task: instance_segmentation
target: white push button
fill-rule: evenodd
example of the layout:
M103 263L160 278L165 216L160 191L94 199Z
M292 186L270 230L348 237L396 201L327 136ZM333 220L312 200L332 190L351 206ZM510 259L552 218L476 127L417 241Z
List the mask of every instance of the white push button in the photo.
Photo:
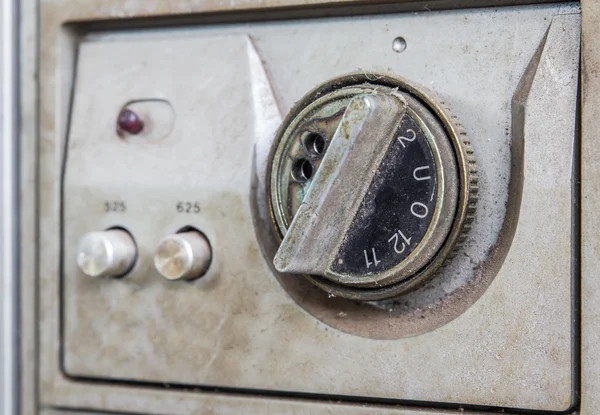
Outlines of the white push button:
M154 257L154 262L156 268L162 276L169 280L178 280L182 279L187 280L194 279L202 276L209 267L212 255L211 248L207 240L200 232L194 231L188 231L167 236L160 242Z
M99 232L91 232L84 235L79 244L77 254L77 264L84 274L91 277L118 277L123 275L131 269L136 259L137 253L137 249L134 241L130 235L125 231L116 229Z

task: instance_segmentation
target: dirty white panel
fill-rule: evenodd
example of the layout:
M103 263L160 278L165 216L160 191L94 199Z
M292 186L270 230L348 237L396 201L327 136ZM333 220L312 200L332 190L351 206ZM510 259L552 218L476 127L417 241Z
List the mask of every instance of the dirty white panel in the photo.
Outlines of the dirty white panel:
M532 105L533 116L525 128L525 176L520 220L513 247L492 286L472 308L450 323L430 333L399 340L372 340L331 329L304 311L283 291L260 253L252 223L250 196L254 145L259 135L275 128L277 117L256 102L257 78L268 77L282 115L309 89L329 78L357 70L392 72L427 86L447 100L473 140L482 175L481 187L497 190L482 194L483 213L494 218L504 214L510 154L511 99L524 72L553 22L565 34L552 39L550 53L571 51L577 57L579 20L576 6L539 7L264 23L92 36L80 45L64 187L64 256L63 260L64 366L68 375L77 376L402 399L557 410L566 409L571 403L570 280L570 180L573 134L568 131L547 150L546 131L535 129L541 109ZM86 279L75 267L76 243L84 233L121 225L130 231L138 244L139 260L132 274L121 280ZM215 252L209 275L194 283L164 281L153 268L151 258L159 239L189 224L205 232ZM119 109L131 100L160 99L172 105L175 119L169 133L157 140L116 135L115 122ZM573 114L577 66L562 65L558 74L549 58L530 90L547 100L546 85L561 81L561 110ZM494 245L501 223L481 219L470 241L481 258ZM179 202L200 203L201 213L177 212ZM407 41L407 50L399 54L391 48L393 39L401 34ZM124 201L126 210L105 212L105 202ZM250 70L257 57L264 63L265 74ZM469 258L460 258L452 265L458 270L469 265ZM561 125L574 124L570 114Z

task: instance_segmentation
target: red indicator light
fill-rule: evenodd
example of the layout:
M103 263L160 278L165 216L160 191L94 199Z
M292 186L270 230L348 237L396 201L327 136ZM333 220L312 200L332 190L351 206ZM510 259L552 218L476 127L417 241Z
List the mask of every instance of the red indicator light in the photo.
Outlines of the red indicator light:
M143 130L144 124L140 117L134 112L128 109L123 109L119 114L118 118L117 123L119 130L126 132L130 134L138 134Z

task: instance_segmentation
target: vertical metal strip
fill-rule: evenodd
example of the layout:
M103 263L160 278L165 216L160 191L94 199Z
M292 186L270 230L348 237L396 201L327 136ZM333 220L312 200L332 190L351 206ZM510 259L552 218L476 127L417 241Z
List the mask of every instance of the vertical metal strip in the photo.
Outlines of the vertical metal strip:
M1 410L4 415L18 414L18 361L18 270L18 232L19 226L18 203L18 140L19 116L18 33L18 4L16 0L2 0L1 7L1 71L2 82L0 88L2 97L0 113L0 122L2 133L0 140L0 181L0 230L1 234L0 245L0 305L1 350L2 358L0 362L1 374Z

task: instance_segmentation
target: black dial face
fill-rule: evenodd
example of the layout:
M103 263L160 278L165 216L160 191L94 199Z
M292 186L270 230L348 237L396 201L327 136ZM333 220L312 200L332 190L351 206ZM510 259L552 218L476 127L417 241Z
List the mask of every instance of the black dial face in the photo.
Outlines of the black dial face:
M434 215L437 201L437 171L434 155L424 131L408 112L403 118L398 133L390 145L359 209L352 222L331 269L335 273L356 277L373 275L386 271L400 264L418 247L425 237Z

